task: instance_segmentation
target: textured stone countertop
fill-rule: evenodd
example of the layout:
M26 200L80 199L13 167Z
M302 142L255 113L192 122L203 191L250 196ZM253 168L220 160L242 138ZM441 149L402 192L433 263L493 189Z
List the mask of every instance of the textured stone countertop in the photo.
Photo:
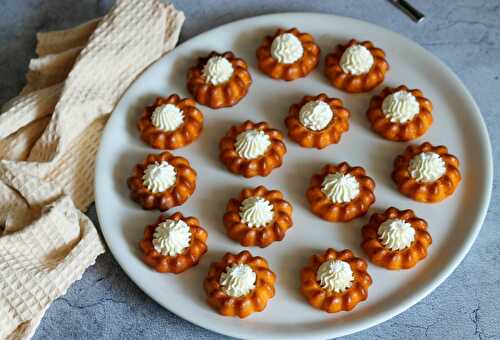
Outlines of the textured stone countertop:
M174 0L176 7L184 11L187 18L180 37L182 41L214 27L242 18L268 13L291 11L308 11L330 13L362 19L400 33L419 43L443 60L463 81L478 103L488 127L492 141L496 173L500 173L500 116L498 102L500 95L500 0L411 0L428 18L417 26L386 0L244 0ZM413 307L393 319L365 331L345 337L351 339L394 339L417 338L447 339L500 338L500 231L500 204L499 177L495 177L489 212L480 234L467 257L447 280L435 291ZM131 282L108 252L98 258L96 265L88 269L81 280L72 285L66 295L58 299L50 306L35 335L35 339L85 339L100 338L113 339L154 338L221 338L221 336L184 321L161 307L150 299ZM0 104L17 94L23 85L29 59L34 56L35 36L36 31L67 28L104 14L112 4L113 0L1 0L0 8ZM96 223L95 211L92 207L88 213Z

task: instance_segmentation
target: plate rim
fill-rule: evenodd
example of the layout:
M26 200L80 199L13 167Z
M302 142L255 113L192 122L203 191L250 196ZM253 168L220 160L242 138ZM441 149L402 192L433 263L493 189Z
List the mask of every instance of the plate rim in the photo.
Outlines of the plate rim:
M493 157L491 143L487 127L480 109L470 92L462 81L449 66L431 52L410 38L379 25L360 19L327 13L309 12L278 12L243 18L217 26L193 36L174 47L176 49L197 39L201 39L217 30L222 30L230 26L269 17L283 17L300 15L307 16L320 16L331 19L350 20L353 24L360 23L373 27L385 34L395 35L404 40L423 53L435 63L439 65L454 81L480 118L478 125L485 149L485 161L489 166L484 170L486 175L485 188L487 192L481 197L480 210L476 215L471 231L459 250L457 256L444 267L433 280L423 285L413 294L407 298L404 302L366 320L361 320L353 327L348 330L335 330L323 329L303 333L285 334L279 336L287 339L308 337L309 338L328 338L333 336L338 337L355 333L380 324L402 313L420 301L432 292L447 279L458 266L469 252L481 229L489 208L492 192L494 171L493 166ZM144 293L161 306L176 315L193 324L217 333L234 337L239 337L243 335L228 330L211 327L210 323L201 322L194 316L178 313L168 308L163 302L158 300L147 292L139 280L135 280L133 276L121 262L119 257L115 256L114 246L109 242L105 228L100 227L101 232L110 251L121 268L126 274ZM104 137L112 126L113 115L112 113L103 131L96 158L94 186L96 212L100 226L102 218L102 204L99 198L99 188L100 176L97 175L103 162L102 153ZM136 77L123 93L114 108L114 112L132 86L152 67L164 59L169 57L169 52L152 63Z

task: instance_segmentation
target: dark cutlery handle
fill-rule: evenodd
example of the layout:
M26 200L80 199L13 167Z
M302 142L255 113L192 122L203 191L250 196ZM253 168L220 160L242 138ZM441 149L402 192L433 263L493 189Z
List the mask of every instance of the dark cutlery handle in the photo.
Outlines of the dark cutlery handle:
M395 4L409 15L414 21L418 22L422 21L425 17L425 15L421 12L415 8L408 2L405 0L397 0L399 1L394 1Z

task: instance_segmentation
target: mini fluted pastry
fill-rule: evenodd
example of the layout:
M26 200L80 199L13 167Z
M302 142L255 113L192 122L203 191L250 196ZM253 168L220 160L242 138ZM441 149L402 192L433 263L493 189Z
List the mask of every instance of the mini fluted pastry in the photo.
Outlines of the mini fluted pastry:
M230 171L236 174L240 174L247 178L257 176L266 176L270 174L273 169L281 166L286 152L286 147L283 141L283 136L281 132L272 128L265 122L254 123L248 120L240 125L233 125L221 140L219 145L220 151L220 159Z
M170 216L161 215L155 223L146 227L144 231L144 238L138 243L143 254L143 261L158 272L171 273L177 274L183 272L193 266L197 265L201 257L206 253L207 249L206 242L208 235L204 228L201 227L199 221L194 217L184 217L181 213L177 212Z
M301 33L296 27L288 30L278 29L274 35L265 37L261 45L257 50L258 66L263 72L272 78L290 81L306 76L316 68L319 62L320 49L318 45L314 42L314 38L308 33Z
M427 256L427 248L431 245L432 241L431 235L427 231L427 225L426 221L420 218L416 217L412 210L405 210L401 211L392 207L381 213L376 213L371 216L369 222L362 229L362 241L361 246L365 252L375 264L392 270L407 269L414 267L418 262Z
M396 88L386 87L380 94L376 95L371 99L367 115L373 130L386 139L396 141L407 141L415 139L421 136L426 132L433 122L432 111L432 104L428 99L424 97L422 91L418 89L409 89L403 85Z
M241 100L247 93L252 82L247 63L242 59L238 58L231 52L226 52L222 54L213 51L206 57L199 58L197 64L189 69L187 79L187 86L189 91L193 96L197 102L210 107L214 109L233 106Z
M247 251L243 251L238 254L226 253L220 261L212 263L203 284L207 297L208 304L212 307L220 314L224 316L237 316L241 318L245 318L254 312L262 312L266 307L269 299L273 297L275 293L276 274L269 267L267 261L263 258L258 256L254 257Z
M157 149L168 149L170 150L180 148L189 144L199 137L203 128L203 115L201 111L196 108L194 99L181 99L176 93L167 98L157 97L153 105L145 107L141 115L137 124L142 140Z
M229 237L244 246L251 246L268 247L272 242L283 240L288 229L292 227L292 207L290 203L283 199L283 194L277 190L269 190L263 186L259 186L255 188L249 188L243 189L237 198L233 198L228 202L223 219L226 230Z
M363 259L355 257L351 250L346 249L338 252L329 247L324 254L316 254L311 257L310 264L302 269L301 274L301 292L312 306L330 313L342 311L351 311L358 303L367 299L368 295L368 289L372 282L371 276L367 272L368 265Z
M383 82L385 77L385 73L389 70L389 65L386 60L384 51L374 46L372 42L368 41L359 42L353 39L344 45L337 45L334 51L326 56L325 63L325 73L331 84L335 87L347 92L353 93L366 92L374 88Z
M146 210L157 209L163 211L182 204L189 198L196 188L196 181L197 173L190 165L189 161L182 157L172 155L170 152L164 152L160 154L149 154L143 162L136 165L133 170L132 175L127 182L130 192L131 199L139 203Z
M317 96L306 96L298 103L292 105L289 110L289 114L285 120L288 130L289 137L303 147L322 149L331 144L335 144L339 142L342 134L349 130L349 123L350 113L343 105L342 100L335 98L331 98L323 93Z
M312 176L310 184L306 194L312 212L323 219L335 222L346 222L361 216L365 215L369 208L375 201L374 188L375 190L375 183L371 178L366 175L365 170L361 167L351 167L346 161L339 164L328 164L324 166L320 173Z
M448 148L442 145L438 146L434 146L427 141L420 145L409 145L402 155L397 156L394 162L394 169L392 173L392 178L397 185L400 192L414 200L427 203L438 202L453 194L461 180L461 175L459 169L459 160L454 156L448 153Z

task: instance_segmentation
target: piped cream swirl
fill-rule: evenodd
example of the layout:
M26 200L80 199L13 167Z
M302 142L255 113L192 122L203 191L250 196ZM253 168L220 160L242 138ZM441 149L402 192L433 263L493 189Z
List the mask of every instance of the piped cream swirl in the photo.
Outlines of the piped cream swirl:
M203 76L205 81L215 86L222 84L228 81L232 77L234 70L232 64L226 58L219 56L212 56L206 63L202 71Z
M190 243L191 233L189 226L183 220L176 220L168 219L159 224L154 231L152 243L156 251L160 253L164 256L175 256L181 253L184 249L188 247Z
M420 106L416 98L412 93L405 91L401 90L391 94L387 96L384 100L382 104L382 110L384 114L390 121L394 123L398 123L402 124L407 122L414 118L420 111Z
M413 178L418 182L428 183L436 181L438 179L446 173L446 165L440 155L434 152L423 152L413 157L409 163L409 167L408 169L412 178Z
M287 64L291 64L295 62L301 58L303 54L303 48L302 44L298 38L294 35L290 33L284 33L277 36L273 41L271 47L271 56L275 59L280 63Z
M314 131L319 131L325 128L329 124L333 117L333 112L331 108L328 104L323 101L317 100L313 101L310 101L303 105L299 113L299 120L302 125L307 128Z
M155 193L164 191L171 187L176 181L176 173L175 168L166 161L162 161L161 163L156 162L148 165L144 172L144 174L142 178L144 186L151 192Z
M245 131L238 134L236 138L235 147L236 151L240 157L247 159L254 159L264 155L271 143L269 136L262 130L255 129Z
M322 263L319 267L316 274L316 280L320 283L321 287L331 291L338 292L336 293L342 292L351 287L354 280L354 276L352 270L350 266L347 262L339 260L329 260Z
M360 191L360 186L358 182L355 177L350 174L344 174L340 172L336 172L327 175L324 179L322 184L321 191L334 203L346 203L351 201L359 195Z
M343 72L355 75L359 75L368 73L374 63L374 59L370 51L363 45L356 44L347 48L342 55L339 64L343 71Z
M176 106L172 104L167 104L156 107L151 116L151 121L153 125L157 128L168 132L176 130L183 122L184 118L183 111Z
M262 227L266 225L273 220L274 215L273 208L272 204L267 200L261 197L249 197L242 201L240 208L240 214L241 222L247 225L252 228L253 227L257 228Z
M415 230L410 223L400 219L389 219L380 224L377 233L380 238L382 244L386 247L392 250L402 250L410 246L414 240L415 234Z
M234 297L240 297L246 295L255 288L256 274L249 265L243 264L237 264L235 263L227 267L225 272L221 273L219 282L223 291L228 295Z

